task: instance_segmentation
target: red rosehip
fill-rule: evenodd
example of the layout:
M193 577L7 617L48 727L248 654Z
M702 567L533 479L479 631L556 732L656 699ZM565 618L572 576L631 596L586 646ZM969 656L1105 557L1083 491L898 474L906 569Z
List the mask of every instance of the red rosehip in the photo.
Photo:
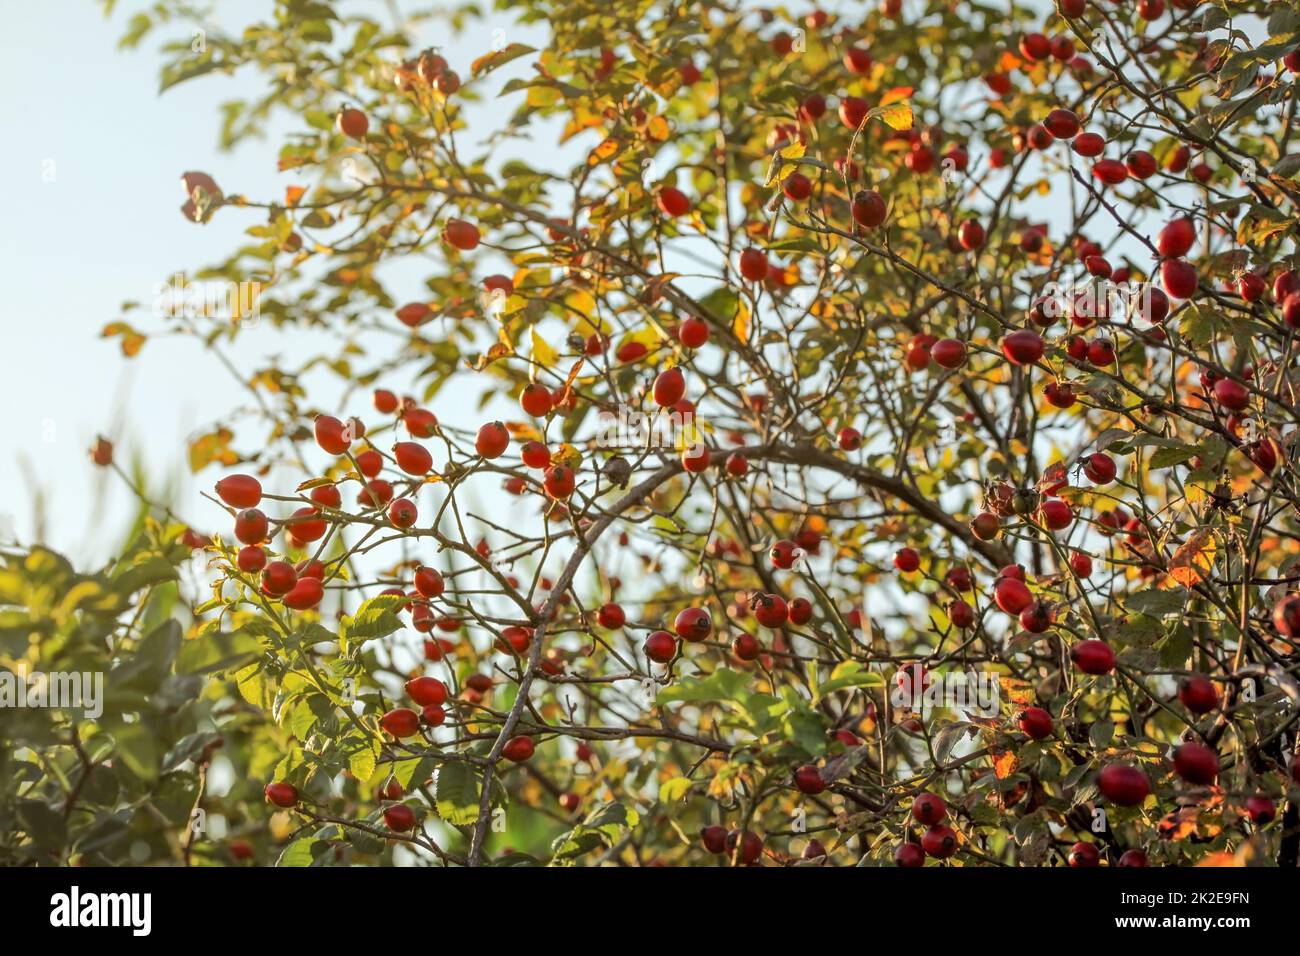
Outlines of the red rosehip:
M1252 822L1261 826L1268 824L1276 817L1276 804L1272 799L1264 795L1253 795L1245 800L1245 808Z
M509 433L503 424L498 421L486 423L480 427L476 437L476 451L482 458L491 459L498 457L504 453L509 443Z
M797 768L794 774L794 782L797 789L802 793L809 795L816 795L826 791L828 784L822 778L816 765L808 764Z
M421 676L410 680L405 683L404 688L408 696L417 704L421 706L440 706L447 700L447 688L439 679L427 676Z
M414 711L407 708L398 708L389 711L380 718L380 726L389 734L397 738L409 737L419 732L419 715Z
M1024 582L1014 578L1004 577L997 581L994 588L994 599L999 608L1009 614L1018 615L1032 604L1034 599L1032 594Z
M249 475L238 474L228 476L217 481L215 487L216 494L226 504L234 508L245 509L253 508L259 504L262 496L262 488L257 479Z
M788 569L792 567L797 556L798 548L795 542L786 539L782 539L773 544L770 550L770 559L773 566L780 569Z
M299 796L297 790L293 785L282 782L272 782L264 786L264 794L268 802L282 808L291 808L298 802Z
M1072 139L1080 132L1080 123L1077 115L1068 109L1058 108L1050 111L1044 120L1043 125L1051 135L1057 139Z
M1031 330L1023 329L1010 333L1003 339L1001 347L1003 354L1015 365L1031 365L1037 362L1043 356L1044 346L1041 336Z
M363 139L368 132L369 122L365 113L354 108L344 108L336 115L336 126L339 132L352 139Z
M1094 639L1088 639L1072 645L1070 652L1071 659L1077 667L1085 673L1093 675L1103 675L1111 672L1115 664L1115 654L1108 644L1100 640Z
M1091 132L1081 132L1073 140L1071 147L1078 155L1088 158L1094 158L1100 155L1105 150L1106 140L1098 134Z
M894 556L893 562L896 568L903 573L910 573L914 572L919 568L920 562L920 558L919 554L916 550L909 547L905 547L898 550Z
M529 383L521 390L519 401L522 409L528 414L534 417L544 417L551 412L553 405L553 398L550 391L545 386L538 383Z
M656 403L662 407L672 407L683 398L685 390L685 379L681 368L676 366L662 372L656 377L653 387L653 397Z
M739 261L739 269L742 276L747 280L753 282L761 281L767 277L768 264L766 255L762 250L755 248L748 248L741 253Z
M1216 753L1208 747L1197 742L1189 741L1175 748L1173 756L1174 769L1179 776L1189 783L1196 785L1210 785L1217 779L1219 768L1219 759Z
M599 610L597 616L599 625L605 629L617 629L624 626L626 619L625 611L618 603L605 603Z
M806 175L798 172L793 172L784 179L782 186L784 195L792 201L805 201L812 193L812 183Z
M874 228L880 225L886 218L887 210L884 200L879 193L873 190L859 190L855 195L851 207L852 217L857 223L865 228Z
M789 613L788 606L781 596L774 594L763 594L758 598L754 609L755 617L762 626L774 629L782 626L789 620Z
M391 523L397 528L406 529L414 526L418 518L418 511L414 502L406 498L401 498L392 502L388 509L388 516Z
M684 320L678 327L678 337L680 342L688 348L697 349L707 343L710 335L709 327L705 321L697 317L692 316Z
M235 537L241 542L247 545L259 544L266 539L269 528L269 522L265 514L257 508L249 508L236 515L234 530Z
M449 221L443 230L443 237L446 242L456 248L463 251L470 251L477 247L480 241L480 231L474 224L458 219L454 219Z
M1019 713L1017 720L1019 728L1033 740L1042 740L1051 735L1053 728L1053 720L1051 716L1046 710L1036 707L1029 707Z
M960 226L958 232L958 241L962 248L968 250L974 250L979 248L983 245L985 238L985 230L981 224L973 220L965 220Z
M557 500L564 500L570 497L575 489L576 483L574 472L566 466L558 465L548 468L544 474L543 485L545 491L548 496Z
M1083 461L1083 470L1086 477L1095 484L1100 485L1108 484L1115 479L1117 471L1114 460L1107 454L1098 452L1088 456Z
M659 630L651 633L646 639L643 645L643 651L649 659L657 663L665 664L672 660L677 652L677 640L666 631Z
M1080 841L1072 845L1067 858L1068 865L1073 868L1089 868L1098 866L1100 861L1100 853L1095 844Z
M514 737L507 741L502 750L502 756L513 762L523 762L532 757L535 751L535 744L531 737L521 735Z
M1161 281L1165 292L1174 299L1189 299L1197 292L1198 278L1195 267L1184 260L1178 259L1166 259L1161 265Z
M938 859L945 859L955 855L959 847L955 832L947 826L939 825L927 829L922 837L922 847L926 855Z
M930 348L930 358L937 364L946 369L955 369L963 365L966 359L966 346L957 339L941 339Z
M423 476L432 470L433 465L432 454L423 446L414 442L399 442L394 445L393 450L394 457L399 468L408 474L416 476Z
M1019 42L1019 50L1026 60L1039 61L1048 59L1051 55L1050 44L1046 36L1040 33L1033 33L1023 34Z
M701 842L707 852L717 855L724 853L726 849L727 829L721 826L714 825L705 827L700 830L700 836Z
M398 832L405 832L414 829L417 824L415 814L408 805L399 803L388 807L383 810L383 815L386 825L392 830Z
M712 632L712 625L711 618L708 612L701 608L685 608L675 617L673 630L681 638L688 641L702 641L708 638Z
M1205 675L1195 674L1187 677L1180 681L1177 693L1179 701L1191 712L1198 715L1207 713L1215 709L1219 703L1219 694L1214 684Z
M898 844L894 854L895 863L900 867L907 868L924 867L925 852L919 844L908 842Z
M1113 804L1124 807L1135 806L1143 802L1150 793L1150 783L1145 773L1138 768L1124 763L1112 762L1103 767L1097 778L1097 785L1102 795Z
M1168 258L1179 258L1185 256L1195 243L1196 237L1196 230L1191 218L1181 217L1166 224L1161 230L1157 237L1157 248L1161 256Z
M332 455L342 455L349 447L353 438L352 429L334 416L322 415L316 418L314 426L315 437L318 444L323 450Z
M323 598L324 593L323 586L320 580L314 577L303 576L298 578L291 590L281 598L285 606L295 610L306 610L316 606Z
M946 803L941 797L932 793L921 793L914 801L912 807L912 816L920 823L926 825L936 825L946 817Z
M1144 150L1135 150L1128 155L1125 162L1127 170L1132 177L1143 180L1155 174L1158 168L1158 163L1152 154Z
M691 206L689 198L681 191L673 187L663 187L657 193L656 202L660 210L667 216L675 218L684 215L689 211Z

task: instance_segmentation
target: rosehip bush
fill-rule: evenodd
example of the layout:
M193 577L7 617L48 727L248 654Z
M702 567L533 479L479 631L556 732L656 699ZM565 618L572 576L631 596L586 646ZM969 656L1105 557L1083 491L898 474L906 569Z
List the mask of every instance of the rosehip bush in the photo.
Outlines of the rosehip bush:
M244 315L213 327L183 318L129 334L133 353L158 332L198 335L239 372L255 399L194 438L188 461L213 491L180 510L213 536L202 551L211 592L194 600L187 641L235 634L257 654L214 663L201 694L207 721L230 742L241 729L240 775L276 788L238 811L266 862L325 865L359 859L467 864L891 865L1295 864L1300 841L1296 763L1300 610L1295 328L1300 328L1297 156L1289 142L1300 18L1290 4L1076 2L1032 10L930 3L794 13L702 1L682 7L526 1L509 8L550 32L545 44L473 50L451 33L435 52L415 49L380 22L297 3L166 64L164 86L220 68L263 76L270 98L228 104L222 129L228 145L265 133L271 109L288 115L289 135L265 161L285 175L283 195L255 195L219 175L185 178L188 220L245 222L250 240L204 275L261 283L260 321L335 339L332 351L261 359ZM165 1L132 25L132 41L185 20L186 6ZM995 682L988 707L954 695L961 675Z

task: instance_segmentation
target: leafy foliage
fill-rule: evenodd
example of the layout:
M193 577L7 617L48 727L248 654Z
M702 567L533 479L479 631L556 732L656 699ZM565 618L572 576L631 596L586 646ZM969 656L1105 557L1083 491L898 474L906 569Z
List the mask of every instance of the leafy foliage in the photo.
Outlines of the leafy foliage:
M45 553L11 559L6 654L117 669L116 706L81 738L69 716L22 713L4 807L8 854L123 858L133 838L193 855L174 834L195 801L225 814L257 860L299 866L371 859L500 865L704 862L701 827L727 828L726 862L889 864L908 842L954 864L1078 865L1094 843L1112 866L1131 848L1160 864L1296 862L1300 833L1295 788L1299 611L1287 612L1297 553L1295 448L1296 158L1288 152L1300 16L1292 3L1063 4L1059 11L936 2L819 17L736 5L527 0L508 9L550 39L472 52L449 40L487 15L472 5L446 14L446 46L422 53L386 24L321 3L281 0L264 22L167 49L163 89L216 72L257 73L267 95L223 110L224 146L263 134L279 111L292 119L275 161L291 182L282 197L251 197L187 177L185 218L244 217L249 241L201 277L257 285L258 320L334 337L332 353L257 362L245 351L253 302L222 316L176 314L162 323L238 360L254 400L193 440L190 467L249 471L268 483L266 552L323 581L325 595L296 608L270 591L224 534L204 543L214 590L184 628L139 592L169 581L178 560L166 536L85 582ZM449 690L416 733L393 736L403 679L429 673ZM529 384L548 389L550 412L511 414L504 457L475 432ZM996 677L999 694L988 711L938 695L959 672ZM188 5L163 2L130 18L127 46L186 21ZM709 612L708 632L679 624L666 665L649 660L654 635L688 607ZM214 733L235 773L225 796L200 793ZM1200 781L1169 754L1186 740L1211 749L1216 772ZM426 440L437 459L425 473L402 472L391 447ZM124 318L104 329L133 357L155 332ZM320 415L363 415L338 450L321 438ZM292 783L301 799L289 810L258 806L254 787ZM666 438L627 425L663 405L678 416ZM516 459L526 441L546 442L552 468L544 473ZM1135 769L1150 792L1126 799L1112 767ZM413 527L394 527L387 495L419 508ZM685 398L660 401L668 369L685 370ZM1130 299L1095 298L1096 279L1132 284ZM1217 701L1200 708L1180 685L1204 677ZM925 792L948 801L944 824L922 818ZM447 590L418 590L423 565L438 567ZM362 391L411 391L366 411ZM1183 217L1193 232L1185 244L1158 230ZM804 620L782 618L773 597L808 608ZM322 374L344 390L337 400L310 387Z

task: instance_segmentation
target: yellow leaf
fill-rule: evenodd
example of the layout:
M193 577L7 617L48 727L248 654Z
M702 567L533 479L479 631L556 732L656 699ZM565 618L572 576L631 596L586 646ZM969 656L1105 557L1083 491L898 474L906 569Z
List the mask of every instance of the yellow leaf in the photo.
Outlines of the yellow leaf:
M896 130L910 130L913 125L913 113L911 107L906 102L890 104L881 108L879 114L886 124Z
M805 154L805 144L797 141L780 150L772 163L769 176L765 185L771 187L798 168L796 164L784 161L802 158Z
M733 320L733 331L737 338L742 343L747 344L749 340L751 314L744 302L739 302L736 314Z
M551 368L556 362L558 357L556 352L547 344L534 327L530 331L533 360L545 368Z
M535 85L528 88L527 98L527 104L535 108L552 106L561 100L561 92L558 88L548 85Z
M605 331L601 320L595 317L596 307L596 302L593 295L588 291L580 289L569 294L565 299L565 303L569 311L576 319L576 330L587 335L601 333Z
M234 435L229 429L223 427L214 432L202 436L189 444L189 462L192 472L197 473L209 464L215 461L225 465L230 465L238 462L238 457L228 446Z
M562 464L574 471L582 465L583 457L580 451L572 445L566 442L560 445L552 454L551 458L552 464Z

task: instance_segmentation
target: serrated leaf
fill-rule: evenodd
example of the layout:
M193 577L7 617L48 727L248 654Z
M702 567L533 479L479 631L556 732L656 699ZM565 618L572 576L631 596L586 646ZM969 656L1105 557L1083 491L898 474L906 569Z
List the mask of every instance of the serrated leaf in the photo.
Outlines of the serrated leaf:
M458 761L445 763L438 769L434 784L435 807L440 818L451 825L462 826L473 824L477 819L479 810L480 786L477 774L468 764Z

